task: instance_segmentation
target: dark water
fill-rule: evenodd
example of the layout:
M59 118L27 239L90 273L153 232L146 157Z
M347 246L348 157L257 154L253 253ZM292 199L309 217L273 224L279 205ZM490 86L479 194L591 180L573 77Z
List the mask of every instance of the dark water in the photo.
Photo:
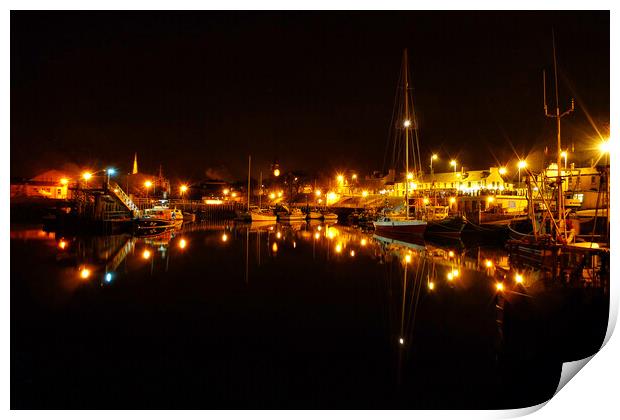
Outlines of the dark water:
M12 226L11 238L11 408L514 408L537 404L551 397L558 383L562 362L586 357L600 348L607 326L608 296L601 288L566 288L543 279L535 272L510 267L506 253L500 249L427 246L382 241L351 227L316 225L234 227L222 225L195 224L161 238L138 239L128 236L94 237L65 237L33 228ZM524 276L523 285L514 281L516 272ZM501 282L505 289L498 293L497 282Z

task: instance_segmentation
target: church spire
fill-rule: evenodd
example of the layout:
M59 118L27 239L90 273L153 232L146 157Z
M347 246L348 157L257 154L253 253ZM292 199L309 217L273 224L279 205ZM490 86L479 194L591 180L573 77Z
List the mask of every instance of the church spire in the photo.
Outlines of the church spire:
M137 157L137 153L135 153L134 158L133 169L132 174L137 174L138 172L138 166Z

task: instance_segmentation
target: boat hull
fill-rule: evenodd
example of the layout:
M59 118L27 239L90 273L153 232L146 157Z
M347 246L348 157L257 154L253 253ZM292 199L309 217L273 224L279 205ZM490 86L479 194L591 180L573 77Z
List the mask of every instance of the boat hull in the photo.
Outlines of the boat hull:
M466 225L466 219L460 216L453 217L449 217L445 219L437 221L429 221L425 233L425 235L432 237L438 237L456 239L460 238Z
M389 221L377 221L373 223L375 230L375 234L382 236L393 238L401 238L406 239L409 237L417 237L421 238L423 237L427 227L427 222L420 220L405 220L401 221L397 220L391 220Z
M263 221L267 221L271 222L271 221L275 222L277 220L277 216L271 214L255 212L251 212L250 217L251 215L251 221L255 221L259 222Z

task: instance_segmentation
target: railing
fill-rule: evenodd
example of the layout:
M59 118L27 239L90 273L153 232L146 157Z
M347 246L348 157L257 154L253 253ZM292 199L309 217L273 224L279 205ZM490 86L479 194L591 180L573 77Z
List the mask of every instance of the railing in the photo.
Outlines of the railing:
M131 199L120 187L116 182L110 182L108 185L108 190L112 192L113 195L119 199L124 206L128 209L133 212L138 212L139 210L138 206L134 203Z

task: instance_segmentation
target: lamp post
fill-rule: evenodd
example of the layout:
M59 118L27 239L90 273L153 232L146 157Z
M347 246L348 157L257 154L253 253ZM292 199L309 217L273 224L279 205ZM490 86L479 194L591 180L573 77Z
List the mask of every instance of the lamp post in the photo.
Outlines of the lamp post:
M114 175L116 172L117 171L113 168L109 168L105 170L106 174L106 184L109 188L109 185L110 177Z
M147 204L148 202L149 192L149 188L152 186L152 182L149 180L147 180L144 184L144 185L146 188L146 192Z
M438 155L436 154L432 154L430 160L430 164L431 174L433 174L433 161L438 159Z
M183 199L184 195L184 193L188 190L188 186L184 184L183 183L180 187L181 199Z
M454 174L456 178L457 166L457 162L456 160L452 160L451 159L450 164L453 168L454 170Z
M520 160L518 163L518 174L519 184L521 184L521 169L522 169L526 168L527 164L525 160ZM559 167L558 170L559 172Z
M561 154L561 156L564 160L564 168L566 171L567 167L567 158L568 154L567 151L562 151Z

